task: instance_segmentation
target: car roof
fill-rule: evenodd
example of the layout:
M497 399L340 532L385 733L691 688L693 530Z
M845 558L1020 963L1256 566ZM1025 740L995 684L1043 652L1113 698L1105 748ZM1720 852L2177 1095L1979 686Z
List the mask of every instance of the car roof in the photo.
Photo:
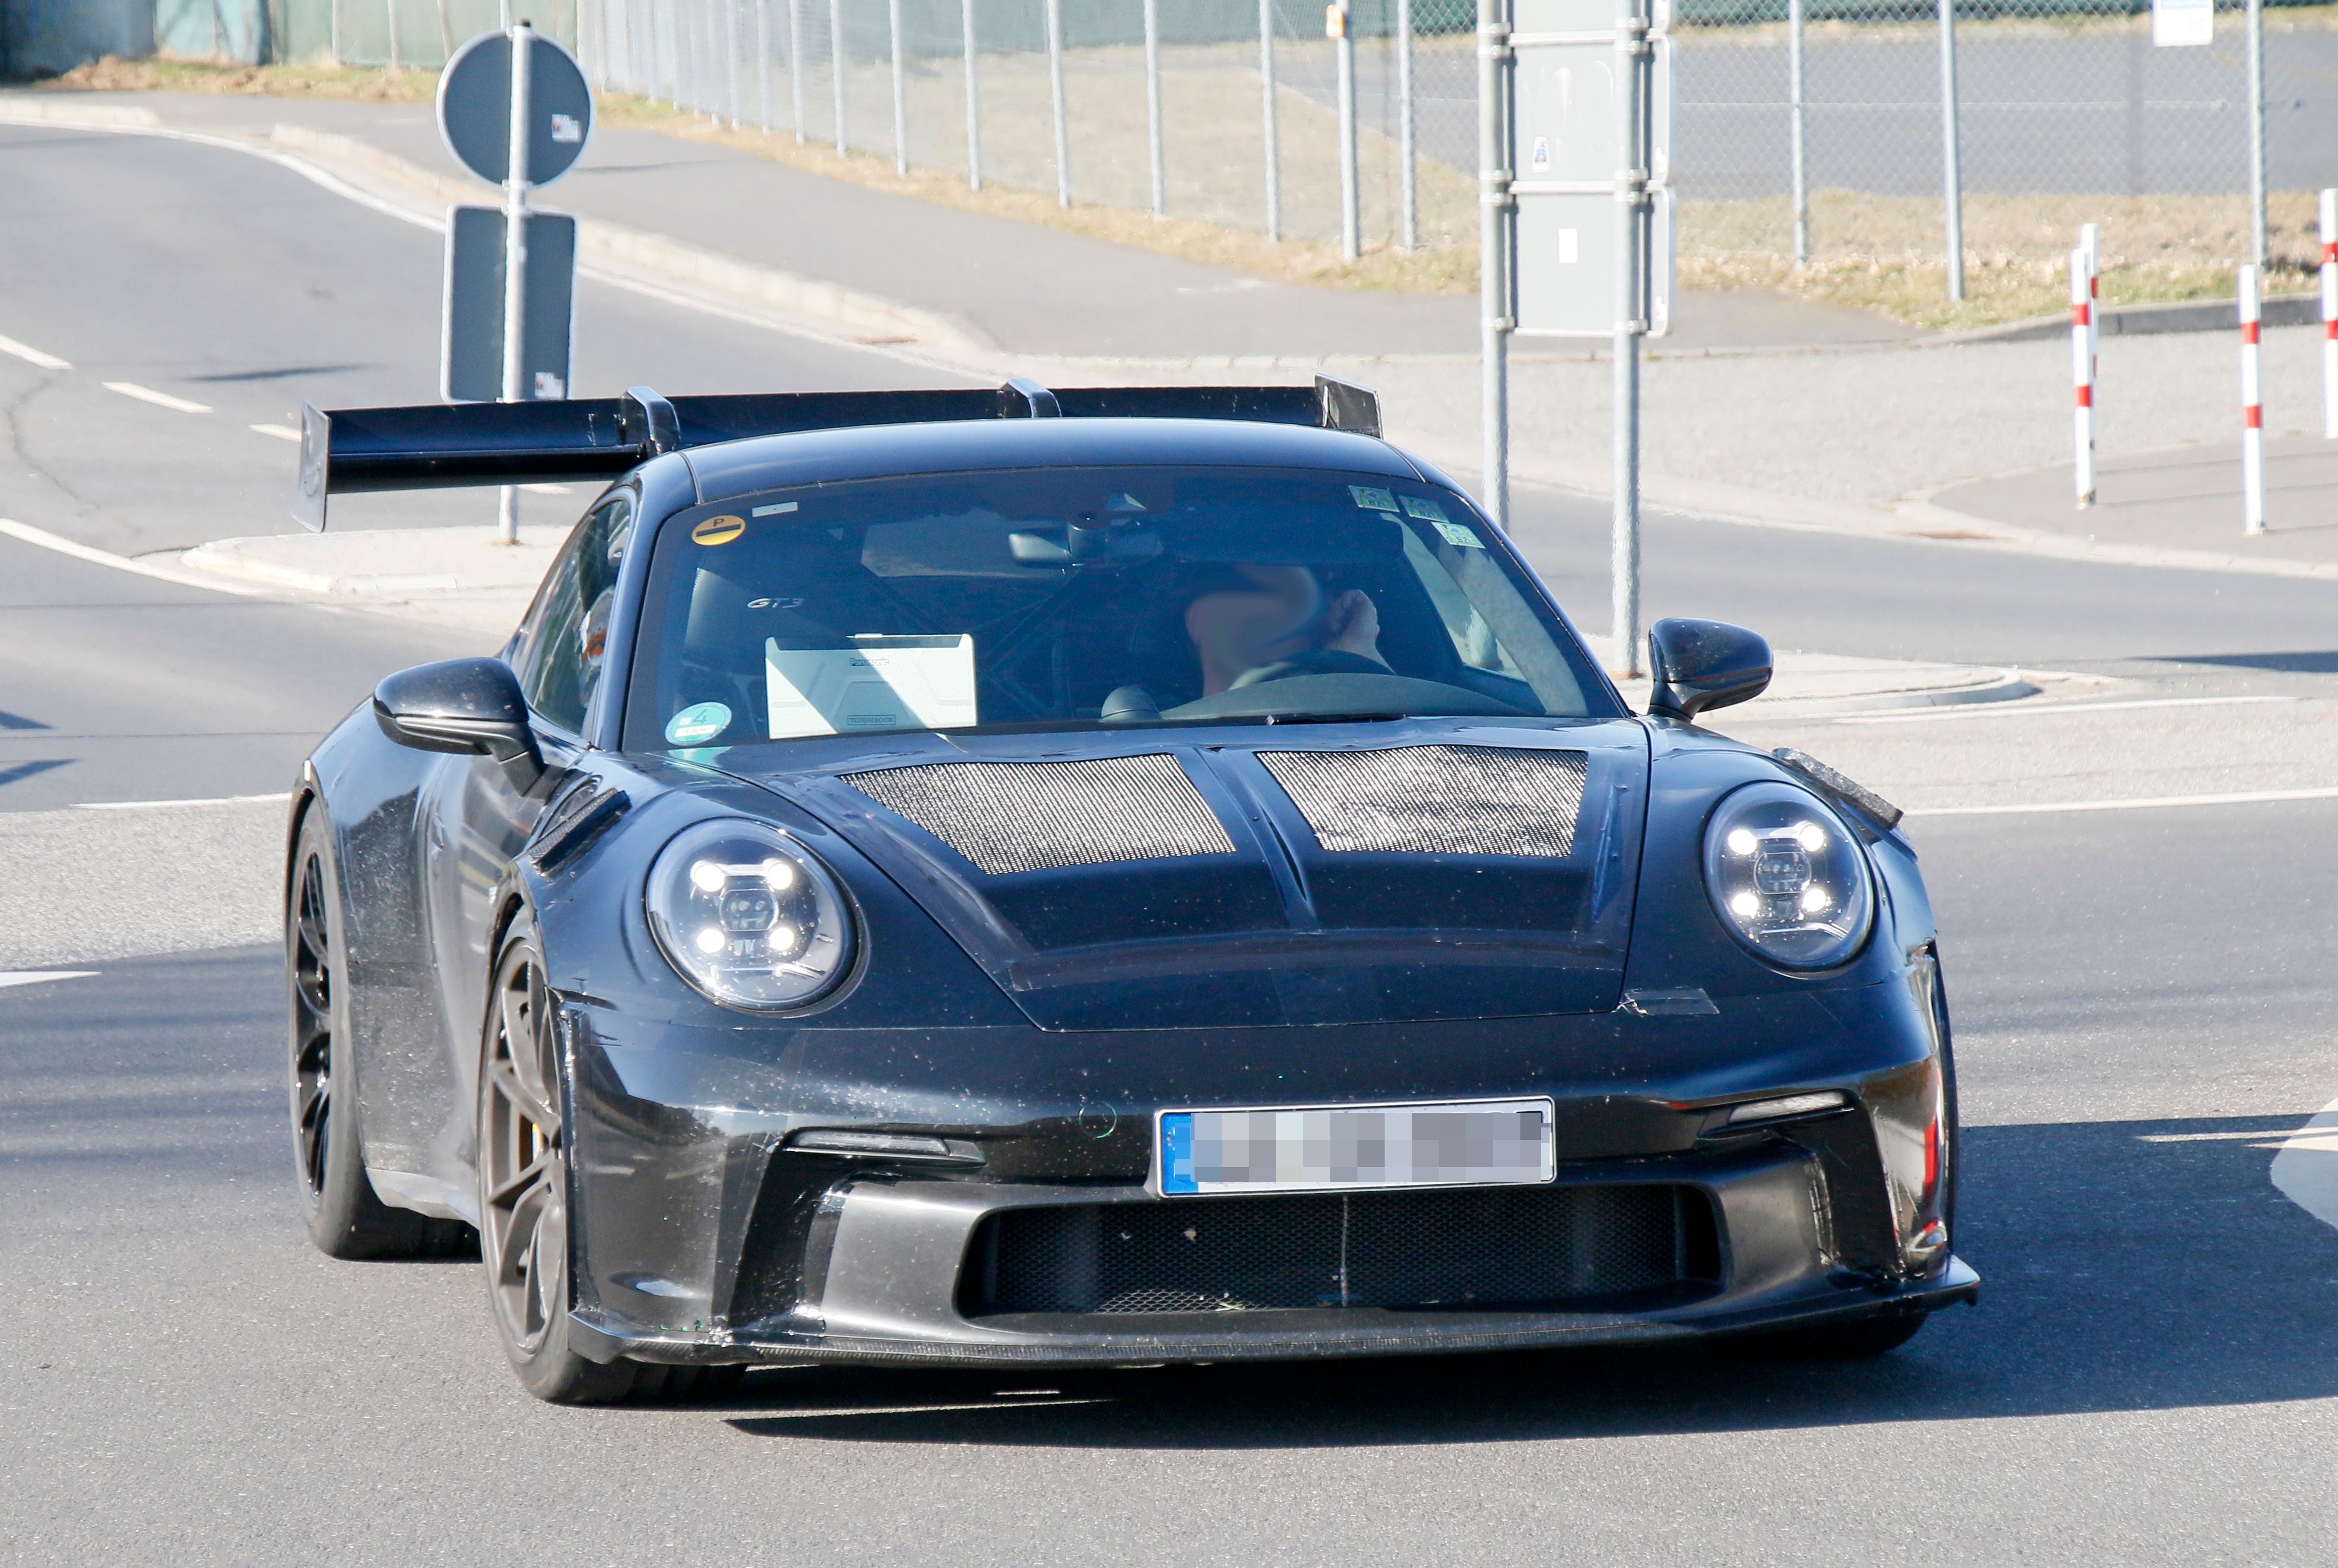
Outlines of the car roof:
M708 504L758 491L818 483L988 469L1155 466L1300 467L1372 474L1404 481L1445 482L1382 440L1349 432L1242 420L1143 417L1046 417L860 426L768 436L689 448L683 454L694 475L700 503Z

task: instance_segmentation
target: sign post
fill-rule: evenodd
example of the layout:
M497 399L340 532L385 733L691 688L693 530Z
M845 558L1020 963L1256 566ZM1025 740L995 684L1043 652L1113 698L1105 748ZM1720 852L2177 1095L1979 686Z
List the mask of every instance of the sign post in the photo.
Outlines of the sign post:
M1481 243L1486 305L1487 489L1489 515L1507 527L1507 336L1606 338L1613 355L1614 436L1611 628L1621 673L1641 672L1639 571L1640 340L1667 331L1676 270L1671 171L1673 85L1668 5L1649 0L1481 0L1483 180Z
M522 21L503 31L480 34L457 51L441 74L437 104L442 135L455 158L480 178L504 187L501 207L456 205L448 215L441 392L448 401L523 401L566 398L571 379L575 229L570 215L530 211L529 191L565 174L581 155L592 123L592 99L583 72L565 49ZM500 495L499 539L517 543L517 489L506 485Z

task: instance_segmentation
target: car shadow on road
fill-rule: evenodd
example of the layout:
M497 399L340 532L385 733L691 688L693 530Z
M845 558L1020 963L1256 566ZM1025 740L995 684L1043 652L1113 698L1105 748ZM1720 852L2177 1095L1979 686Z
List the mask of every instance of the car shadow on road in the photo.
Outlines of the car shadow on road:
M1081 1373L927 1373L797 1367L753 1374L728 1416L732 1427L753 1436L879 1442L1188 1449L1453 1443L1788 1428L2245 1404L2338 1396L2338 1233L2290 1203L2267 1179L2274 1149L2305 1120L2293 1116L1968 1128L1958 1250L1985 1278L1981 1306L1949 1308L1905 1348L1874 1360L1831 1363L1764 1361L1690 1348L1564 1352Z

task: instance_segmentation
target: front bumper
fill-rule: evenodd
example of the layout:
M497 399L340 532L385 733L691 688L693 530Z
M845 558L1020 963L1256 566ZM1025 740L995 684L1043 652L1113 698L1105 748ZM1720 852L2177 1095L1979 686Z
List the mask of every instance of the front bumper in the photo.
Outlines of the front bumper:
M1577 1345L1673 1341L1928 1310L1978 1298L1979 1277L1960 1260L1946 1257L1927 1278L1894 1279L1845 1269L1828 1255L1814 1156L1789 1144L1773 1146L1567 1171L1560 1183L1606 1188L1661 1183L1700 1194L1712 1204L1719 1248L1711 1279L1674 1287L1667 1298L1626 1309L1492 1311L1344 1307L1159 1312L1027 1312L968 1316L964 1279L979 1227L1005 1210L1163 1202L1144 1188L1032 1186L892 1178L846 1180L825 1191L804 1236L806 1257L792 1306L746 1324L697 1323L685 1331L643 1324L594 1303L576 1308L572 1343L588 1357L690 1364L843 1362L1071 1367L1440 1353Z

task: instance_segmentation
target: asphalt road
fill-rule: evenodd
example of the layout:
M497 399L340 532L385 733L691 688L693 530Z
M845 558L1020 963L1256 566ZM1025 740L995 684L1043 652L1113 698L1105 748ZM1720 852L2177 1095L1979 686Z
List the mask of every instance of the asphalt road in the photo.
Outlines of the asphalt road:
M502 1558L1017 1562L1556 1562L2317 1561L2338 1494L2338 1236L2269 1185L2270 1147L2338 1093L2328 1038L2331 800L1917 820L1942 923L1969 1134L1958 1247L1985 1275L1985 1296L1880 1362L1844 1367L1754 1366L1690 1355L1544 1355L1314 1368L1136 1372L1038 1379L827 1371L761 1373L717 1408L567 1412L528 1401L496 1355L475 1264L345 1265L313 1253L299 1231L281 1087L280 960L270 947L218 948L211 906L175 893L139 913L162 957L60 926L43 962L94 975L0 988L0 1553L25 1562L481 1562ZM285 458L231 446L239 421L109 399L96 381L257 368L361 361L328 397L427 397L431 244L402 318L342 323L330 357L275 318L311 282L425 235L225 152L64 137L50 211L75 242L20 222L0 271L0 330L77 363L5 391L53 481L0 470L0 514L113 547L270 527ZM2213 759L2242 724L2326 730L2334 595L2273 579L2136 571L1660 518L1649 529L1651 609L1733 616L1824 651L2064 663L2296 701L2115 713L2120 749ZM0 538L0 807L280 789L299 751L379 673L444 645L427 628L182 590ZM721 385L894 381L901 368L611 295L589 331L625 364L700 342ZM203 808L33 814L0 847L26 865L84 818L121 825L78 858L99 906L155 904L153 868L221 831ZM121 252L119 284L156 230L141 203L155 156L244 215L213 226L186 296L76 277L84 249ZM1520 535L1589 625L1604 622L1603 521L1593 507L1528 495ZM1993 755L1992 726L2093 722L2080 716L1824 730L1871 748L1861 771ZM236 332L211 321L239 279L268 280ZM86 421L137 433L107 463ZM43 163L0 132L0 171ZM2059 787L2046 756L2029 799Z

